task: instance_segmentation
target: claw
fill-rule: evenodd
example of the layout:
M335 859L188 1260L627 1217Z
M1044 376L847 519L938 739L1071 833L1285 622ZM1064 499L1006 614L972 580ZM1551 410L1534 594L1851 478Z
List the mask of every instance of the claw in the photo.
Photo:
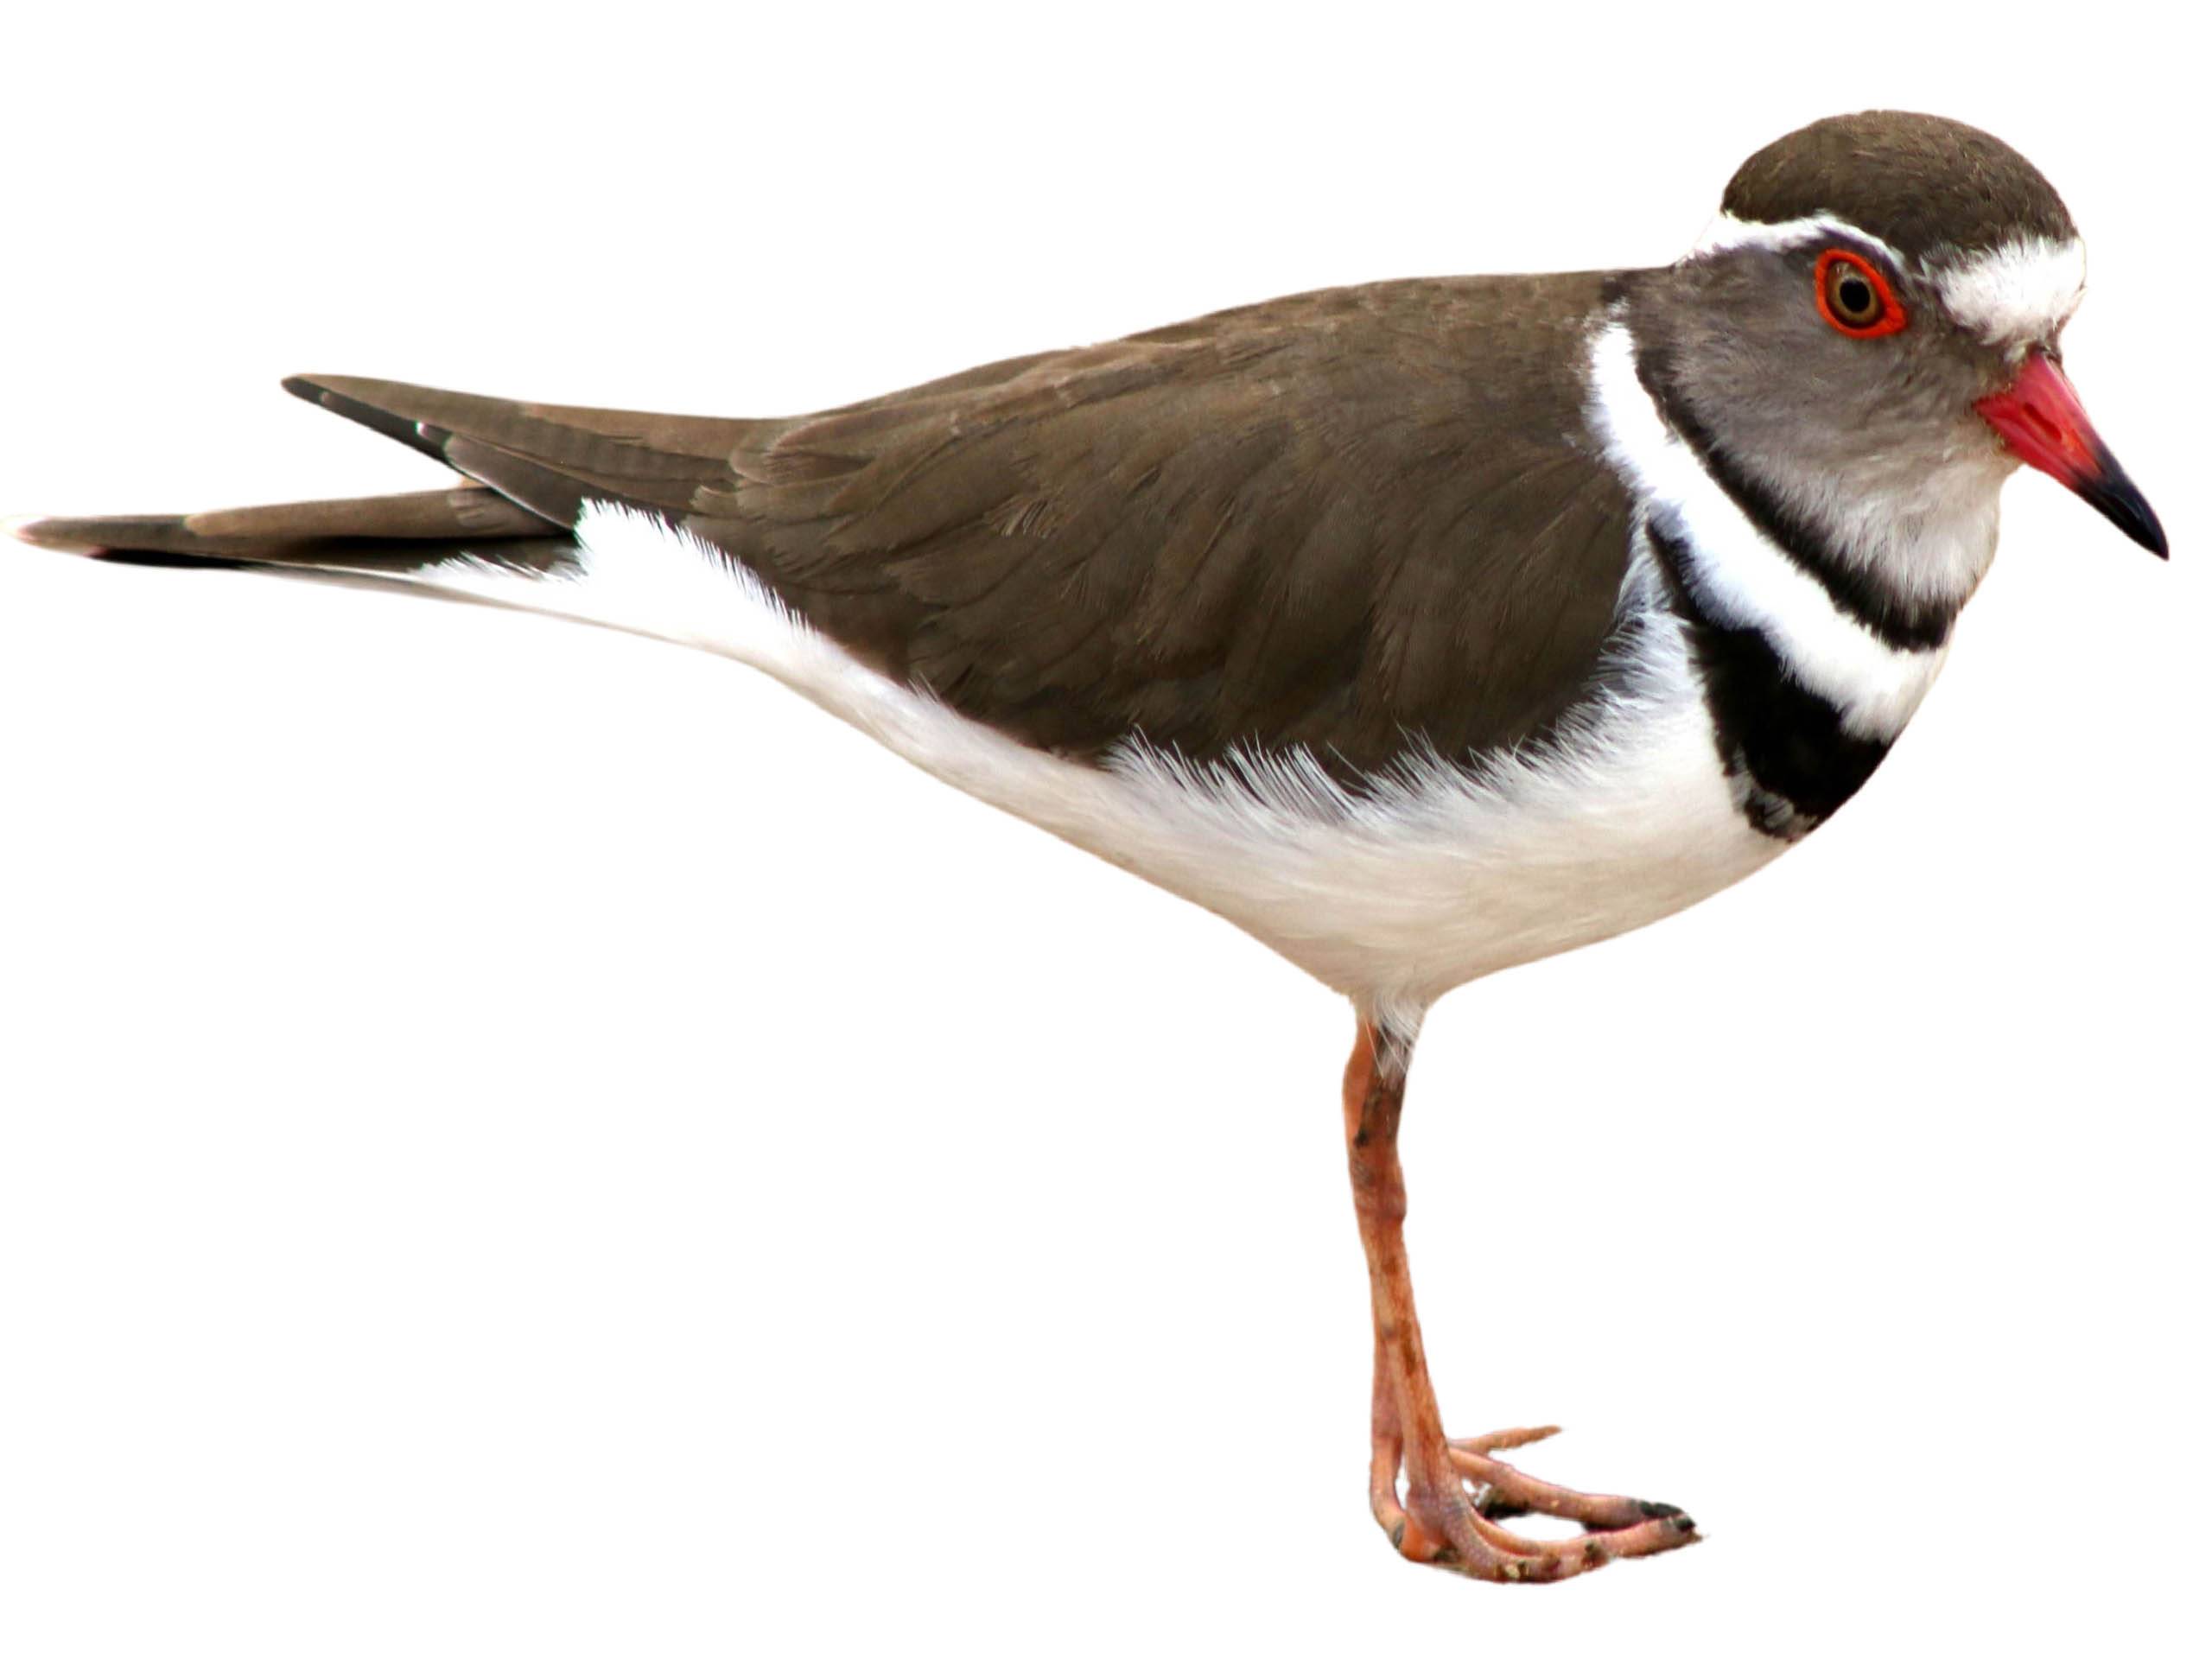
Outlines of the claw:
M1533 1443L1556 1430L1511 1429L1467 1439L1445 1440L1442 1458L1412 1456L1395 1441L1378 1443L1378 1469L1388 1485L1393 1509L1408 1518L1403 1525L1385 1529L1402 1555L1482 1579L1517 1582L1545 1582L1594 1570L1612 1561L1677 1548L1698 1541L1694 1522L1674 1504L1584 1493L1538 1479L1488 1455L1492 1451ZM1502 1520L1530 1512L1576 1520L1585 1529L1582 1536L1560 1540L1531 1539L1497 1524ZM1409 1484L1401 1510L1387 1463L1404 1468Z

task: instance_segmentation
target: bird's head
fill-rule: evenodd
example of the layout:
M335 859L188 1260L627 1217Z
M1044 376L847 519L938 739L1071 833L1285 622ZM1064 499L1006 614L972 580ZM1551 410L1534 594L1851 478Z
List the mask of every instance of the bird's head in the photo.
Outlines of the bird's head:
M1977 582L1994 545L1997 487L2019 461L2055 476L2145 547L2164 556L2165 538L2151 508L2103 444L2060 366L2059 337L2083 296L2084 248L2066 207L2037 168L1999 140L1959 123L1926 115L1878 111L1824 119L1775 142L1745 162L1726 188L1719 217L1689 257L1651 277L1631 298L1640 374L1678 428L1847 557L1891 580L1902 602L1956 603Z

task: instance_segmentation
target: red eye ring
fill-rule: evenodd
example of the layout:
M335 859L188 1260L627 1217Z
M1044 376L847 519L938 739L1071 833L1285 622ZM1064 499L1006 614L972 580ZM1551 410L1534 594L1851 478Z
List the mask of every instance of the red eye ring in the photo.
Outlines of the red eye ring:
M1840 332L1853 339L1874 339L1893 334L1906 327L1907 315L1885 276L1873 264L1854 252L1832 248L1820 255L1815 271L1815 301L1822 318ZM1855 321L1846 316L1831 296L1832 285L1853 276L1864 280L1877 302L1872 313ZM1845 268L1843 276L1835 276L1838 267Z

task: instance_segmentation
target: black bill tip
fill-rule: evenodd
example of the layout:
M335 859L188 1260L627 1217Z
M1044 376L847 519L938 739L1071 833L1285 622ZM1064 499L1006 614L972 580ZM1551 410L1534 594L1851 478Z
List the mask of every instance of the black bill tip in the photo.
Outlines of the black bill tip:
M2076 493L2133 541L2163 560L2170 557L2167 538L2159 520L2141 492L2109 455L2105 455L2098 473L2075 485Z

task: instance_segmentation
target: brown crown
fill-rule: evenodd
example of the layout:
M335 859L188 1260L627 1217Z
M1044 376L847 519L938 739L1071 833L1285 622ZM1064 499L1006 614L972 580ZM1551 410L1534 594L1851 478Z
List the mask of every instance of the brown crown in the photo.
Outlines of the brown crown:
M1910 257L1988 250L2027 235L2064 240L2076 234L2071 216L2047 180L2011 146L1977 129L1939 117L1897 111L1871 111L1826 118L1789 134L1753 155L1737 172L1724 194L1723 209L1739 219L1773 224L1821 213L1856 225Z

